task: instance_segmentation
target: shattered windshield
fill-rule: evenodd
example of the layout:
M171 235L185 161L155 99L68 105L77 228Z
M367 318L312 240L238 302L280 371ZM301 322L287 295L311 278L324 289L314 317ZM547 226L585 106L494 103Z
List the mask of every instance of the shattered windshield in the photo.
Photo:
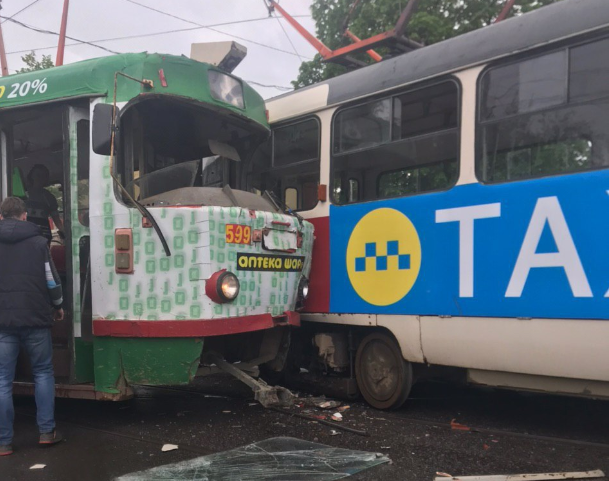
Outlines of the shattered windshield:
M128 187L132 191L140 192L138 197L144 198L162 193L167 191L185 187L195 186L196 176L201 161L193 160L162 168L144 175L134 180Z
M116 161L119 178L131 196L144 204L147 199L180 189L202 187L222 187L227 185L235 189L240 188L237 184L240 160L258 145L262 139L260 132L253 132L238 121L228 121L216 113L203 108L165 99L154 99L141 102L127 109L121 118L121 153ZM172 200L164 204L172 206Z
M144 201L148 198L174 190L189 187L221 187L225 184L224 165L228 160L217 156L197 160L187 161L168 166L140 176L132 181L127 187L129 191L136 193L136 200Z

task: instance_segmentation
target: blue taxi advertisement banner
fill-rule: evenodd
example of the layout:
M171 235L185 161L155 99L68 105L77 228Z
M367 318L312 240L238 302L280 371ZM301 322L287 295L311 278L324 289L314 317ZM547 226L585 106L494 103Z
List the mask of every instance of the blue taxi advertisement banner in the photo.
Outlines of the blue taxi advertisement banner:
M607 319L609 315L609 171L600 171L494 185L471 184L453 187L449 191L342 206L330 206L331 292L330 312L357 313L514 317Z

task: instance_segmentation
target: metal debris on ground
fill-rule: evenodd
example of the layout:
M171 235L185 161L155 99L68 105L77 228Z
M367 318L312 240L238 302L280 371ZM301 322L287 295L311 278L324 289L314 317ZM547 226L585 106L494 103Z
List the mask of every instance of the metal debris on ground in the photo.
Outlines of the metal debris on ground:
M166 452L176 450L178 449L178 445L170 444L164 444L161 450L163 451L161 452Z
M604 472L599 470L594 471L576 472L564 472L550 473L528 474L504 475L463 476L452 476L446 473L437 472L434 481L519 481L536 481L559 480L599 479L605 476Z
M115 481L157 481L170 479L200 481L212 479L216 481L227 481L237 479L247 479L251 481L268 481L289 479L293 481L330 481L344 478L380 464L389 463L390 459L386 455L379 453L342 449L288 437L277 437L231 450L121 476Z
M450 425L451 425L451 429L456 430L468 431L472 430L467 426L459 423L457 423L455 419L452 419Z
M341 406L342 402L328 399L324 396L318 397L310 397L299 399L296 403L297 407L302 407L306 406L311 407L316 407L322 409L334 409Z

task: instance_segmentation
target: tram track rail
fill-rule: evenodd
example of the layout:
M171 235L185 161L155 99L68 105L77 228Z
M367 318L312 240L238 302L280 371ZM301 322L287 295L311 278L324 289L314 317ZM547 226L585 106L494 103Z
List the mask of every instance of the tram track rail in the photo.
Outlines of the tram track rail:
M555 443L592 447L609 450L609 443L604 443L552 436L542 435L512 431L494 428L484 428L468 425L468 432L486 434L496 436L502 436ZM444 428L451 430L454 428L448 423L428 420L406 416L391 416L391 420L402 420L416 424ZM375 419L373 416L368 419Z

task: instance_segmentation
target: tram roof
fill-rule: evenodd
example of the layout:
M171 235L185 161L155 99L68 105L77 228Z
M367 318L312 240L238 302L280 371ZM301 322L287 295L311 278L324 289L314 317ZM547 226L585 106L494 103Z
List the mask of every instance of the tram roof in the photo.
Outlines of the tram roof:
M528 50L588 32L606 28L609 32L609 0L562 0L529 13L516 17L428 46L380 62L298 90L296 94L327 84L327 101L325 105L332 105L390 89L398 86L485 63L498 58ZM295 94L289 93L271 99L270 102Z
M244 116L268 128L264 100L251 86L242 80L244 100L246 108L241 109L211 96L207 72L214 66L181 56L142 52L121 54L86 60L58 67L16 74L0 78L0 113L6 108L25 106L78 98L99 96L112 98L114 90L114 76L117 71L138 79L151 79L154 85L150 88L119 75L117 81L117 102L128 101L140 95L164 95L178 97L186 100L202 102L216 109L227 109L239 115ZM161 69L168 87L161 86Z

